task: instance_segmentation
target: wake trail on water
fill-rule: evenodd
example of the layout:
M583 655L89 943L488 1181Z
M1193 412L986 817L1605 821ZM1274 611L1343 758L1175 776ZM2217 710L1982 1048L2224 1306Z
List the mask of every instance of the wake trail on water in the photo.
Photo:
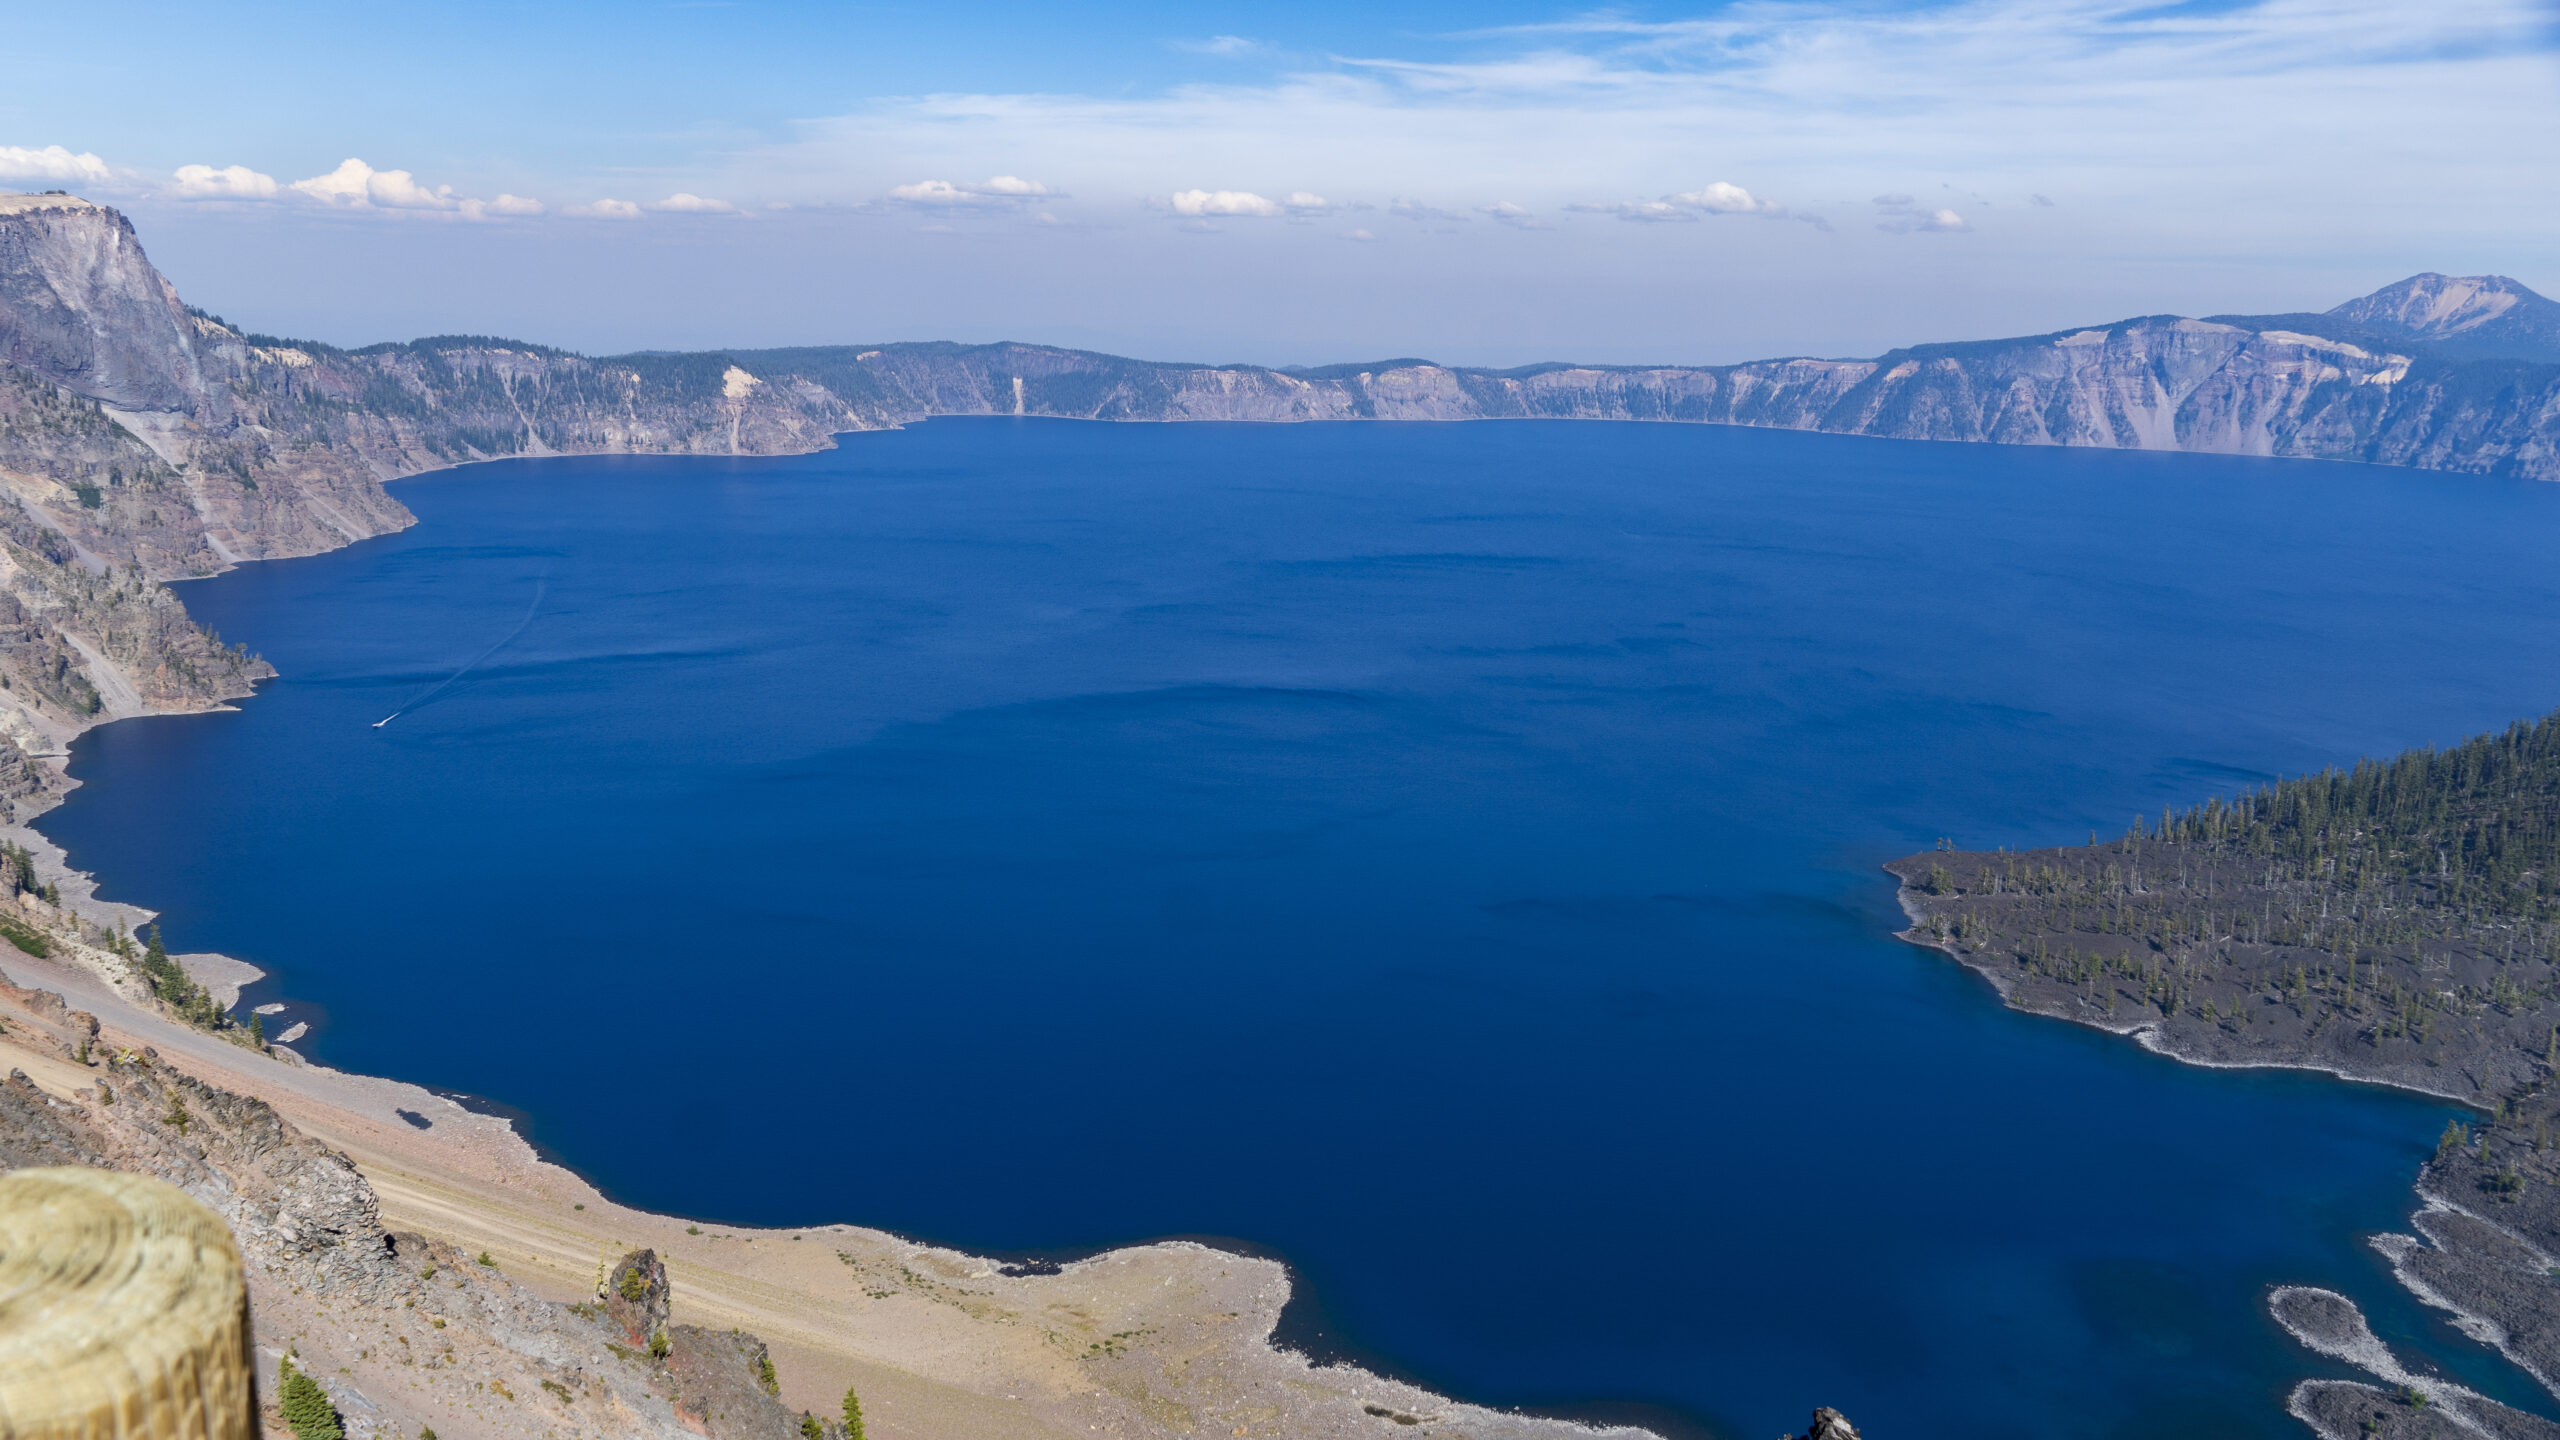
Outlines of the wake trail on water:
M547 590L547 575L538 579L535 594L520 622L504 636L438 683L404 703L371 728L384 728L393 720L431 702L522 634L535 618Z

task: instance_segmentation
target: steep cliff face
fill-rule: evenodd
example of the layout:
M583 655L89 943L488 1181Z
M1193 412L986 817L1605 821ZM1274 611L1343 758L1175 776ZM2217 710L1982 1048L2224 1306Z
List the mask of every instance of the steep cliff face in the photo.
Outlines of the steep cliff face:
M164 278L149 264L129 223L115 211L65 195L0 195L0 359L61 382L91 398L136 409L190 410L201 400L205 382L194 366L185 310Z
M116 714L207 705L245 693L264 667L195 630L158 581L214 573L238 561L313 553L404 527L411 519L381 482L481 458L578 453L778 454L824 448L832 434L946 415L1028 415L1119 421L1593 419L1735 424L1926 440L2173 450L2351 460L2560 481L2560 306L2503 277L2417 276L2321 315L2152 317L2016 340L1911 347L1873 359L1784 359L1727 366L1461 368L1408 359L1307 369L1161 364L1034 345L905 344L595 358L492 337L444 337L351 350L255 335L184 306L116 211L68 195L0 196L0 601L0 730L45 755L82 726Z
M1304 371L1165 365L1024 345L923 345L738 352L735 364L838 399L847 427L957 414L1026 414L1107 420L1590 419L1724 423L1927 440L2149 449L2363 461L2560 480L2560 366L2450 359L2421 345L2395 345L2366 327L2307 316L2194 318L2154 317L2018 340L1914 347L1871 360L1788 359L1721 367L1537 367L1495 372L1406 360Z

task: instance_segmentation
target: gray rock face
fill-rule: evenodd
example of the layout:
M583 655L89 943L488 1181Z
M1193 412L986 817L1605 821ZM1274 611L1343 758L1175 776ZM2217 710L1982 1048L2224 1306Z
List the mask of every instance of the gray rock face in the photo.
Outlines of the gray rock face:
M1842 1413L1828 1406L1814 1410L1811 1426L1803 1440L1859 1440L1859 1433Z
M801 1417L787 1410L767 1387L764 1378L772 1373L767 1345L755 1336L680 1324L671 1331L672 1351L664 1364L678 1415L713 1440L799 1440Z
M0 360L58 380L84 396L133 409L194 410L205 389L189 338L189 317L170 286L147 261L129 222L118 212L69 196L0 196Z
M2332 309L2328 314L2410 340L2431 345L2441 354L2468 359L2513 359L2549 363L2560 362L2560 305L2506 276L2451 277L2428 271Z
M94 1083L67 1099L48 1095L18 1071L0 1081L0 1170L42 1165L80 1165L152 1174L179 1185L225 1218L250 1271L251 1311L267 1374L286 1345L299 1345L302 1366L323 1383L357 1435L409 1438L430 1424L457 1435L548 1434L567 1440L793 1440L804 1432L765 1386L767 1350L754 1336L674 1327L675 1351L664 1363L615 1343L617 1330L595 1307L550 1304L452 1245L413 1233L386 1234L371 1186L346 1156L299 1132L262 1101L202 1084L145 1052L101 1058L90 1070ZM95 1023L56 996L7 984L0 994L9 1025L87 1033ZM639 1316L664 1323L666 1278L654 1255L633 1255L648 1281ZM475 1422L472 1407L503 1407L531 1424Z

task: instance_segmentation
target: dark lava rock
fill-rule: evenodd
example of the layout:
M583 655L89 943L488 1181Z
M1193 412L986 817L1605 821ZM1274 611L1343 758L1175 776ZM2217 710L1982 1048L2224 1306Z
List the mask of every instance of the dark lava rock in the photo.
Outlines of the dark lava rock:
M602 1301L606 1317L632 1347L645 1350L653 1336L665 1328L669 1314L670 1285L663 1264L652 1249L641 1249L626 1254L608 1276Z
M1859 1440L1859 1433L1842 1413L1827 1406L1814 1411L1810 1428L1802 1440Z

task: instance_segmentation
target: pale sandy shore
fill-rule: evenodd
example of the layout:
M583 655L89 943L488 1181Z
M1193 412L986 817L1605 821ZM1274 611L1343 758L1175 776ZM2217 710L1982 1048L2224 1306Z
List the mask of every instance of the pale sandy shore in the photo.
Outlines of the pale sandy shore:
M349 1155L378 1193L383 1223L489 1255L503 1274L548 1300L592 1300L605 1265L632 1248L655 1248L669 1266L675 1321L755 1333L771 1344L786 1405L831 1415L848 1385L860 1390L873 1436L1045 1440L1100 1436L1246 1436L1645 1437L1639 1428L1603 1428L1464 1405L1346 1366L1318 1367L1269 1343L1291 1285L1285 1266L1181 1241L1135 1246L1064 1266L1058 1274L1005 1276L994 1262L849 1224L771 1232L697 1223L617 1206L572 1172L543 1160L509 1125L413 1085L309 1065L282 1047L267 1055L181 1024L147 1001L114 955L66 940L48 960L0 947L0 971L99 1017L103 1046L142 1051L209 1084L264 1099L296 1126ZM97 1077L21 1026L0 1039L0 1057L58 1097L95 1084ZM326 1322L283 1297L260 1320L262 1344L328 1354ZM94 906L87 883L61 884L66 909L131 923L137 912ZM31 899L18 905L62 935L69 922ZM674 1083L733 1084L716 1065ZM664 1163L683 1164L683 1136L668 1135ZM206 963L199 975L243 978Z

